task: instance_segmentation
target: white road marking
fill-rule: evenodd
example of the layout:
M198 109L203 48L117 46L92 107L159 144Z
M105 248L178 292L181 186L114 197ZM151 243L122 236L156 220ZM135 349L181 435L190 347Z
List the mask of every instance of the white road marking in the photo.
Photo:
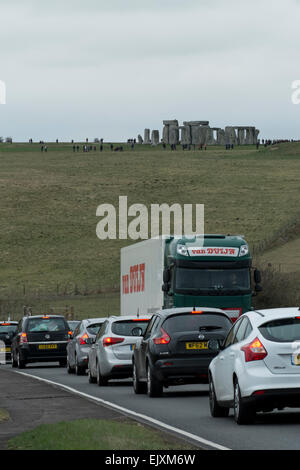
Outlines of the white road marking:
M231 449L210 441L188 432L172 426L143 414L141 414L102 399L79 391L75 389L65 385L46 379L30 374L24 372L14 371L15 373L19 374L36 379L40 381L45 382L57 386L66 390L72 393L76 394L100 404L107 406L123 413L142 420L153 424L159 427L193 440L197 442L208 446L218 450L231 450Z

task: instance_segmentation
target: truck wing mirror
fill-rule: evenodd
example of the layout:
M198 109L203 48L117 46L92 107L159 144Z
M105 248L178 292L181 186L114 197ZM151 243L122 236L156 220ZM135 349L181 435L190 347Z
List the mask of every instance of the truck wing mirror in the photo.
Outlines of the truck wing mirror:
M165 270L164 268L163 275L163 280L164 284L168 283L170 280L170 271L167 267Z
M261 282L261 274L260 270L256 269L255 268L254 275L254 279L256 284L260 284Z
M168 283L164 283L162 286L162 291L167 293L168 292L170 288L170 284Z
M263 289L261 285L257 284L255 286L255 292L257 293L262 292Z

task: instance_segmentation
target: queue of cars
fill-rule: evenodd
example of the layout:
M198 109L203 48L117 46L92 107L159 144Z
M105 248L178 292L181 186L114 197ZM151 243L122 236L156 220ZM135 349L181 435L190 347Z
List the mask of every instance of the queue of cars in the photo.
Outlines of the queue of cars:
M287 407L300 407L300 308L286 308L252 311L244 314L233 324L227 313L219 309L199 307L160 310L151 316L116 316L81 320L73 332L64 317L57 315L45 315L24 317L20 322L0 322L0 344L5 344L5 354L11 354L12 366L22 368L29 362L59 361L60 366L67 366L68 373L84 374L88 370L88 381L103 386L107 385L109 380L133 377L133 389L136 394L147 393L149 397L158 397L162 395L164 387L194 383L209 383L209 403L211 416L215 418L226 417L233 407L235 423L244 424L252 422L257 411L266 412Z

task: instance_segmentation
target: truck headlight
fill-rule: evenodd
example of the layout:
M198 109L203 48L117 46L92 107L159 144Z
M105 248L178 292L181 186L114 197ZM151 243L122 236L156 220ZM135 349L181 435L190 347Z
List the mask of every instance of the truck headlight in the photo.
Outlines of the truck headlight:
M185 245L183 245L179 244L178 246L177 244L177 253L184 256L189 256L188 250L187 249Z
M239 256L244 256L248 254L249 252L249 250L248 245L242 245L240 248Z

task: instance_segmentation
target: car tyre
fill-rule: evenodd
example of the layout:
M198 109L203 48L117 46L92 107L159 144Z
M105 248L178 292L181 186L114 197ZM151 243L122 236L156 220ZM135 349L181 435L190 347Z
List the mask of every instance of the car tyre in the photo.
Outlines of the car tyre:
M254 408L250 405L245 403L241 395L240 388L237 380L235 380L234 383L234 418L236 423L240 425L247 424L251 424L254 420L255 416L255 412Z
M211 416L215 418L224 417L228 417L229 413L229 408L221 407L218 402L216 396L215 390L212 378L213 377L209 376L209 401Z
M135 362L133 364L133 384L134 392L137 394L143 394L147 393L147 384L146 382L142 382L138 379L138 375L137 368Z
M16 368L18 365L17 360L15 358L13 352L12 355L12 368Z
M163 385L154 375L152 369L150 365L148 365L147 370L147 393L149 397L159 397L162 395L163 391Z
M67 360L67 370L68 374L72 374L74 373L74 369L70 366L69 359L68 357Z
M21 359L20 354L20 352L17 352L17 367L20 369L24 369L26 365L26 362L25 361Z
M106 386L108 382L108 379L101 374L100 366L101 365L97 364L97 376L96 381L98 386Z
M77 357L76 355L75 362L75 373L77 376L81 376L85 374L85 369L83 367L79 366Z
M89 364L88 367L88 379L89 383L93 384L97 382L97 380L91 373L91 369Z

